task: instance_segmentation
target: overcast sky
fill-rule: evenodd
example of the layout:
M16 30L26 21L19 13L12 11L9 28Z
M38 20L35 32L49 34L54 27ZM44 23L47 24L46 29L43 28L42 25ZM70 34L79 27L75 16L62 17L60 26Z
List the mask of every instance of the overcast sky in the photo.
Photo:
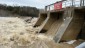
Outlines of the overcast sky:
M17 5L30 6L39 8L43 8L47 5L54 3L55 2L60 0L0 0L1 5L2 4L13 5Z

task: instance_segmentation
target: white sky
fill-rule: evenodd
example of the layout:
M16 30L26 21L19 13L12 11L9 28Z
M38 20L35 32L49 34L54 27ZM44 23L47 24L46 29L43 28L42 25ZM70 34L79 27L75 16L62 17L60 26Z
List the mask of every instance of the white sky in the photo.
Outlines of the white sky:
M13 5L19 5L26 6L30 6L39 8L43 8L47 5L54 3L57 1L61 1L59 0L0 0L1 5L2 4Z

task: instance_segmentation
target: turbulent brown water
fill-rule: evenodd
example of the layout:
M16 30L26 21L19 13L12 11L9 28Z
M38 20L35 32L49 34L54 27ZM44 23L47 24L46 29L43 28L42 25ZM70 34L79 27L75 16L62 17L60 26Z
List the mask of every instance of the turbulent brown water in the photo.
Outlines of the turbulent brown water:
M33 18L35 19L32 19L30 23L26 23L24 20L17 17L0 17L0 48L22 48L20 47L25 48L27 48L25 47L30 48L28 46L32 45L33 44L39 40L39 41L49 38L43 35L36 34L36 33L38 30L38 28L34 28L32 27L35 23L37 20L38 19ZM50 37L50 39L51 39L51 38Z
M33 43L35 39L36 40L37 39L36 34L32 34L36 32L36 28L35 30L32 26L34 24L28 24L23 20L19 18L11 17L0 17L0 45L2 46L3 44L4 47L8 47L8 48L15 44L22 46L23 45L24 46L25 44L25 46ZM0 46L0 48L1 48L1 47Z
M39 34L35 33L39 30L39 27L33 28L33 25L36 23L37 19L38 18L34 18L30 21L29 22L31 23L24 22L26 21L17 17L0 17L0 48L57 48L55 47L60 48L61 48L65 45L56 44L53 40L52 37L49 37L43 34ZM67 46L64 48L68 48L71 46Z

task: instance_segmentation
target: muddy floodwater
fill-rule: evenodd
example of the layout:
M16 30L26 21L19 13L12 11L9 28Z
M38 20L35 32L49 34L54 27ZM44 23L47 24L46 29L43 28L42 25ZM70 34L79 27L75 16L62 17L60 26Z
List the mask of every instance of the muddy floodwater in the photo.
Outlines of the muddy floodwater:
M13 48L13 46L17 46L15 48L18 46L27 46L33 43L35 39L36 41L37 37L36 34L34 34L37 30L32 27L33 24L31 23L27 23L23 20L17 17L0 17L0 48L11 48L12 47Z
M46 39L46 41L48 37L47 37L43 35L36 34L37 30L38 32L38 27L34 28L33 27L33 26L37 20L37 18L33 18L30 22L30 23L25 22L24 20L17 17L0 17L0 48L33 48L33 46L31 45L35 44L34 47L39 48L38 45L36 46L36 44L40 44L42 43L42 41ZM51 38L50 37L50 39L51 39ZM40 43L38 43L38 42L39 42Z
M40 34L36 32L39 30L39 27L32 28L34 27L32 26L36 23L37 19L38 18L33 18L33 19L27 22L27 21L17 17L0 17L0 48L57 48L55 47L59 48L63 48L64 45L66 47L64 48L68 48L73 46L66 44L58 44L54 42L52 37L48 36L44 35L46 34Z

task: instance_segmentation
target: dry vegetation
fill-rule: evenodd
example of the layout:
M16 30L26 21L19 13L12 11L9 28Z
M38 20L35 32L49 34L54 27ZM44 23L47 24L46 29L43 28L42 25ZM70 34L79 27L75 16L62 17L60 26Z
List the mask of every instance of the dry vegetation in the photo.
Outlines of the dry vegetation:
M38 9L35 7L23 6L9 6L5 4L0 4L0 15L1 15L5 16L3 15L8 16L11 14L14 14L12 15L16 14L20 16L26 16L37 17L39 13L39 9Z

